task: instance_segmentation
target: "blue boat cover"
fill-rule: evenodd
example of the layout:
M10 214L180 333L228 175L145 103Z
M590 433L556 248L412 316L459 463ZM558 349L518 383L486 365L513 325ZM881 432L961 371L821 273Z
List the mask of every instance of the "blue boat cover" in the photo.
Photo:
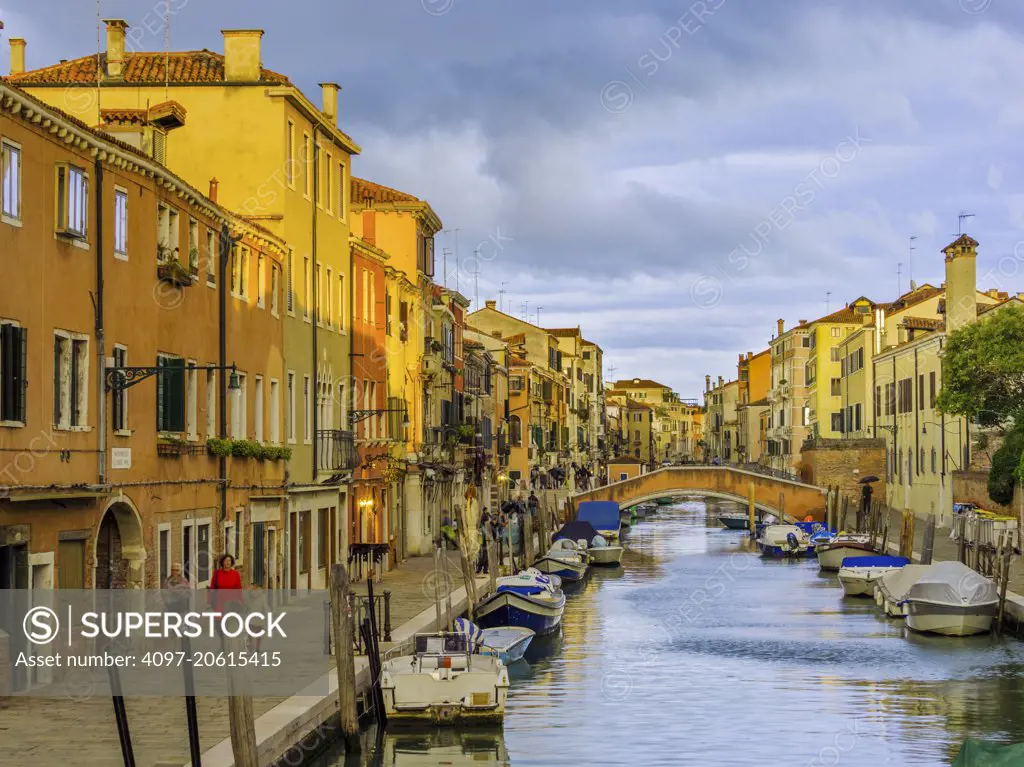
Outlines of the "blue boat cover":
M620 525L619 514L619 504L613 501L584 501L579 504L576 518L576 522L587 522L596 530L618 530Z
M876 555L872 556L847 557L842 560L842 567L903 567L911 562L908 558L897 556Z
M598 532L590 522L577 520L578 521L568 523L553 536L553 542L562 539L567 539L573 541L581 540L591 541L595 536L599 536Z
M497 587L496 593L505 592L510 592L527 596L540 594L544 590L543 586L531 583L527 583L523 585L518 585L502 584Z
M482 629L472 622L464 618L457 618L454 622L454 629L455 633L464 637L474 647L480 644L483 637Z

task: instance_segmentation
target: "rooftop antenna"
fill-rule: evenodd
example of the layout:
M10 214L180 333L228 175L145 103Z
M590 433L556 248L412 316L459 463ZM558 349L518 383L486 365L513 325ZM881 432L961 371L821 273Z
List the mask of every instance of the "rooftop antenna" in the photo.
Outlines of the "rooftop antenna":
M478 247L474 251L476 267L474 271L474 305L475 309L479 309L479 295L478 282L480 267L479 255L480 251Z
M443 285L446 289L447 285L447 258L451 250L447 248L442 248L443 260Z
M897 278L898 288L897 297L902 296L901 278L902 266L902 262L898 262L897 267Z
M457 293L459 289L459 280L458 273L461 266L459 258L459 228L452 229L448 229L442 230L446 233L454 232L455 236L455 257L456 261L455 276L456 281L455 288ZM445 285L446 287L446 280Z
M914 236L909 236L909 252L908 275L911 285L913 282L913 274L912 270L913 260L913 255L915 248L914 243L918 237Z
M540 327L540 313L543 308L545 307L539 305L536 309L537 321L537 326Z
M613 381L615 380L614 376L617 369L617 367L610 363L608 367L609 373L609 380Z
M499 311L503 311L504 301L504 297L507 292L504 286L508 284L508 281L501 281L501 286L498 292L499 300L499 306L498 304Z
M833 291L826 291L826 315L830 314L830 297Z
M975 214L965 211L961 211L958 215L958 237L963 234L963 224L966 219L973 218Z

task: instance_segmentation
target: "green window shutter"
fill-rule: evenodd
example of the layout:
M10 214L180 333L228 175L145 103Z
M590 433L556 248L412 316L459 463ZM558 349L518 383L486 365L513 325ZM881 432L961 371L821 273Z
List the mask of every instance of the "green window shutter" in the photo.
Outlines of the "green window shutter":
M181 432L185 431L185 363L183 359L172 359L167 361L167 365L172 369L164 375L168 380L167 399L165 406L167 414L168 431Z
M27 374L27 328L18 328L20 358L14 368L16 375L15 385L16 389L16 419L25 423L27 416L27 393L28 389Z
M157 431L167 431L166 412L167 384L162 368L166 366L166 359L158 356L157 365L159 369L156 377L157 399L156 407L157 427Z

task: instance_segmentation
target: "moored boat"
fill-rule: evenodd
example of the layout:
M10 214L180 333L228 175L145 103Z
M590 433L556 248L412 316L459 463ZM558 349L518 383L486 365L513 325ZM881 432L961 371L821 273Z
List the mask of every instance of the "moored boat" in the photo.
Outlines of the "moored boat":
M635 518L640 519L644 519L648 512L648 507L644 504L640 504L630 508L632 513Z
M868 544L869 536L841 534L837 536L822 537L812 541L819 563L819 568L824 571L838 571L842 565L843 560L850 557L869 556L879 554L878 550Z
M890 617L901 618L905 617L905 606L903 602L909 589L931 565L909 564L897 571L885 574L874 583L874 593L876 604L883 609L884 613Z
M509 684L508 672L499 657L474 653L472 639L461 634L416 634L411 645L391 650L382 662L380 683L388 725L457 725L502 723Z
M529 628L509 626L481 629L466 618L457 618L454 623L455 632L466 637L471 641L473 651L481 654L499 657L506 666L522 659L535 634Z
M634 520L634 515L632 509L633 508L619 509L619 526L629 528L632 524Z
M763 557L786 558L795 558L812 556L813 552L807 532L795 525L766 525L757 541L758 547Z
M875 581L887 574L900 569L909 564L909 559L904 557L875 555L877 556L857 556L849 557L843 561L839 570L838 576L846 596L869 596L873 595Z
M617 503L613 501L586 501L579 503L576 517L576 521L583 521L588 522L603 536L610 542L617 541L619 537L620 521L620 511Z
M614 566L620 564L623 551L622 546L611 544L588 522L582 521L576 521L565 524L553 537L555 541L562 539L590 541L587 550L590 565L605 565Z
M955 561L945 561L931 565L908 590L904 602L906 621L908 627L916 631L934 633L949 636L966 636L990 631L998 604L998 593L994 584L967 566Z
M477 624L485 629L507 626L518 626L528 628L540 635L551 633L559 628L565 604L565 597L559 585L554 584L555 578L546 576L533 568L515 575L497 579L497 590L482 601L476 609Z
M589 557L585 540L579 542L566 538L560 538L555 540L548 552L533 564L534 568L547 575L557 575L566 585L580 581L585 577L589 561Z
M671 505L676 502L673 497L663 497L656 499L656 504L660 506L667 506Z
M733 530L749 530L749 520L747 516L740 516L724 515L718 517L719 522L728 529Z

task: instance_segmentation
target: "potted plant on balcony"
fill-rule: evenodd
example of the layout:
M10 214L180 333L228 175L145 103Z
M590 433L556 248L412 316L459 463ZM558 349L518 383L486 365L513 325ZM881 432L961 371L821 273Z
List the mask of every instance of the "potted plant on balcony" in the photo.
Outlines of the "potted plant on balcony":
M157 446L157 455L163 457L177 457L190 452L190 444L181 438L174 435L162 435L158 437Z
M191 247L189 251L189 272L192 277L197 277L199 273L199 260L200 256L198 247Z
M460 424L457 428L458 441L463 444L473 444L476 433L475 427L470 424Z
M188 269L182 266L177 257L177 251L166 246L158 245L158 258L157 271L158 279L183 288L192 284L192 277Z

